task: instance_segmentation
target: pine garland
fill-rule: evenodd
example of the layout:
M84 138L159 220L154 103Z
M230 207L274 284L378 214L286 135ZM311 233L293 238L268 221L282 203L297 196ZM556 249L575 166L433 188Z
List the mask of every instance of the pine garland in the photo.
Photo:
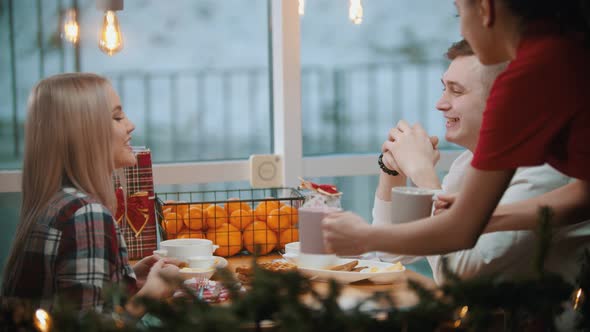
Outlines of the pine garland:
M590 252L586 250L581 258L581 269L577 280L578 286L574 287L566 282L558 275L547 272L544 268L544 262L549 252L551 240L551 211L544 207L539 213L538 245L534 265L536 277L522 280L505 280L497 276L487 276L466 280L462 280L448 269L447 262L443 261L446 283L436 290L427 289L415 282L409 280L409 285L418 295L419 301L417 305L405 310L397 310L389 293L378 292L351 310L344 310L337 304L342 287L334 281L330 281L328 293L323 296L314 291L309 280L297 272L275 273L254 266L254 276L250 291L242 294L237 287L232 271L224 270L218 272L225 286L229 289L232 299L231 305L211 305L202 301L189 289L183 286L185 296L167 301L139 299L148 311L142 321L128 320L121 306L125 302L124 290L113 288L105 296L111 309L107 313L87 312L81 314L65 303L60 303L51 314L51 331L237 331L263 330L263 321L271 321L272 330L289 332L304 331L462 331L495 330L494 324L499 320L507 322L506 328L510 331L519 331L536 327L548 331L556 330L554 320L564 309L564 303L571 307L570 296L580 288L588 296L590 283ZM8 330L37 331L33 308L22 301L10 302L3 299L0 316L0 326ZM590 331L590 301L579 302L578 328ZM312 300L304 304L300 297L304 295ZM380 309L366 310L368 304Z
M590 250L586 249L580 259L581 266L582 266L579 274L576 280L579 286L579 290L578 288L573 295L573 301L575 304L575 297L580 289L581 291L581 297L578 310L582 313L579 318L577 324L577 328L584 331L590 331L590 299L587 297L590 296Z

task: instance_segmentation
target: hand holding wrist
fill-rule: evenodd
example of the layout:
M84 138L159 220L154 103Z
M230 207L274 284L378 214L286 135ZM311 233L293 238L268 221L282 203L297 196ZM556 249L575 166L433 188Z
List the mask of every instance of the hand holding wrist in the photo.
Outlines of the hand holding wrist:
M379 155L378 160L378 164L382 172L386 174L391 176L395 176L399 175L399 172L395 170L388 167L387 166L383 161L383 157L384 157L383 153Z

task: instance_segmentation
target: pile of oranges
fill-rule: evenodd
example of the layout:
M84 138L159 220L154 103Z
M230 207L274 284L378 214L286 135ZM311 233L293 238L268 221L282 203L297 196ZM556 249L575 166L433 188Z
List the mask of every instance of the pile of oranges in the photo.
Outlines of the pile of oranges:
M275 199L270 199L262 201L253 208L249 203L235 198L230 198L224 204L182 203L167 200L163 206L163 216L162 225L168 239L181 238L202 238L211 240L220 247L213 254L225 257L235 255L244 248L251 253L254 253L257 247L261 255L267 254L276 248L284 248L286 243L298 241L298 209L289 202L287 204Z

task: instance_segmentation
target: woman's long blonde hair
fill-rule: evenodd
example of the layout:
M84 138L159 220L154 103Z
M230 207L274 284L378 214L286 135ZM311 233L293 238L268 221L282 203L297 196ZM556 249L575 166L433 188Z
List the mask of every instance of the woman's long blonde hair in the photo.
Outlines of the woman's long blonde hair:
M25 149L22 173L22 190L23 198L19 222L9 258L4 270L4 285L14 284L9 280L15 271L18 255L21 255L27 238L38 219L42 217L52 197L64 186L72 186L99 201L113 211L116 203L112 178L114 165L112 145L112 117L109 100L109 90L110 84L106 78L94 74L82 73L72 73L52 76L38 82L31 91L28 101L27 119L25 125Z

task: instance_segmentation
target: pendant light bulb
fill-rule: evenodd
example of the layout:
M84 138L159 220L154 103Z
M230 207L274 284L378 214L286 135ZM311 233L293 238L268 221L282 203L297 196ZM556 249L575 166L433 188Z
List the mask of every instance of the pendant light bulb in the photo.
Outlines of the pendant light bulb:
M305 12L305 0L299 0L299 4L298 11L300 16L303 16Z
M350 0L349 9L349 18L354 24L358 25L362 23L363 15L363 8L361 2L361 0Z
M104 15L102 28L100 32L99 41L99 49L110 56L120 51L123 47L123 43L122 36L118 20L115 11L107 10Z
M78 42L79 36L79 25L77 21L77 13L75 9L71 8L65 11L63 18L61 29L61 38L66 41L75 44Z

